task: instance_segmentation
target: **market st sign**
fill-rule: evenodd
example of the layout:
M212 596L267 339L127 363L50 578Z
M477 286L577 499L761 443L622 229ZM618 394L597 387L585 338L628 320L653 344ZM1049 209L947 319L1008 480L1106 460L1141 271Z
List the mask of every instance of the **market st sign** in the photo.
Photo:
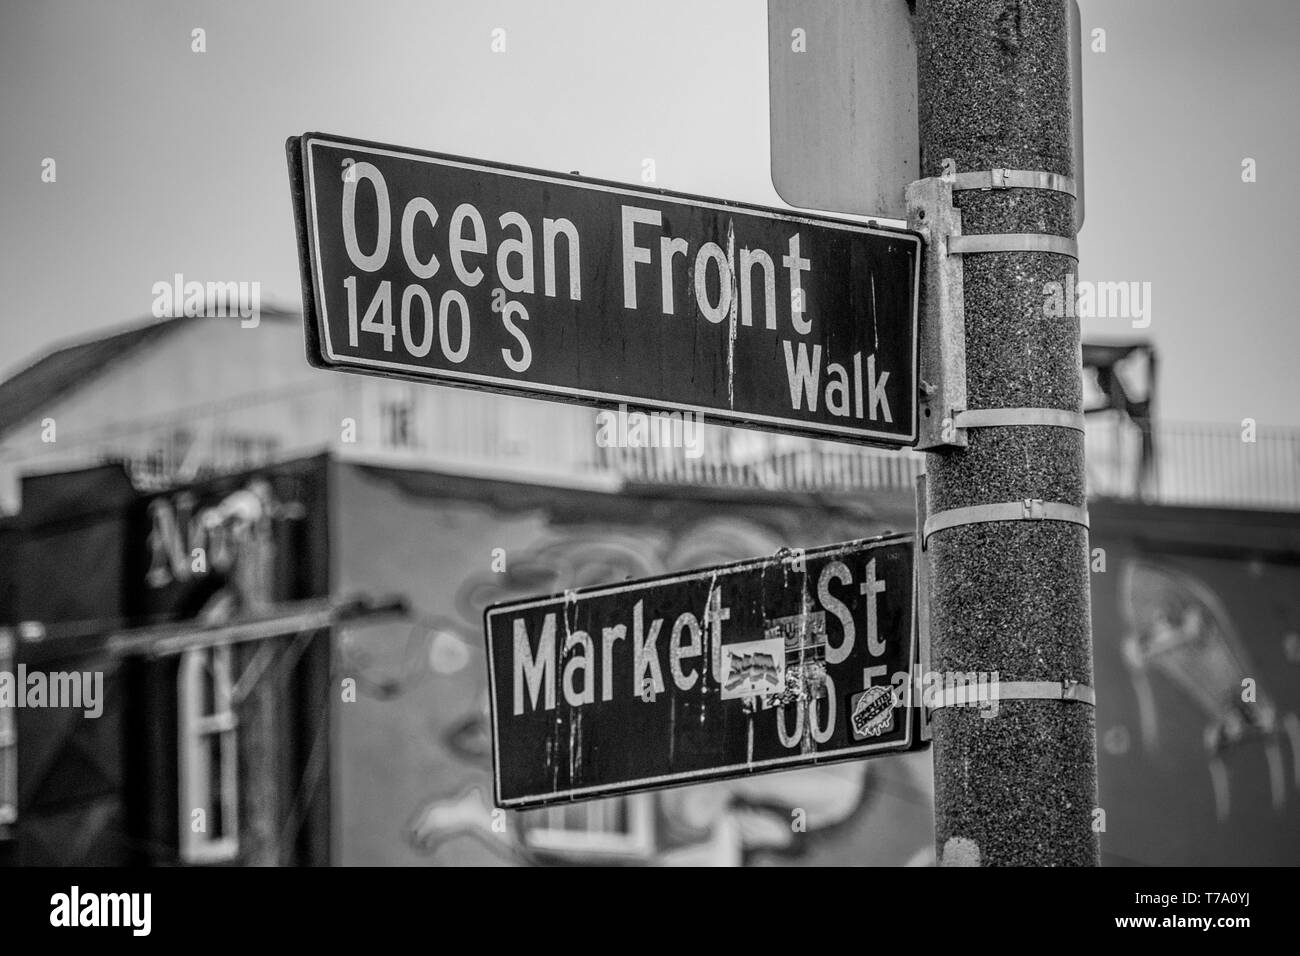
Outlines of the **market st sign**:
M503 807L536 806L621 792L732 777L904 750L920 745L911 712L915 642L913 614L913 535L895 535L541 598L500 604L486 611L496 804Z

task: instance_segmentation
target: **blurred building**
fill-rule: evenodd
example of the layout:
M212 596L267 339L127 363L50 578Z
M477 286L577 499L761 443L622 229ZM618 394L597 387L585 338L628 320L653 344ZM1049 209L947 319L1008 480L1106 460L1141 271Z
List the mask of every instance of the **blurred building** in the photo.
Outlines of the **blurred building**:
M26 622L0 631L0 671L45 675L50 685L82 679L80 706L28 706L5 710L9 760L0 778L0 805L8 806L6 839L0 839L0 853L21 864L323 863L329 860L327 763L329 734L330 629L351 610L313 599L328 593L324 522L305 519L324 510L319 469L306 464L241 480L154 494L139 494L118 464L28 479L23 514L0 525L0 620Z
M919 456L709 426L701 459L678 450L598 448L590 409L310 369L302 356L301 316L264 312L257 328L204 318L153 323L55 351L0 386L0 542L0 670L103 671L106 699L101 718L59 708L0 710L0 858L15 862L450 864L503 862L932 863L930 755L921 753L493 817L480 614L491 602L909 528ZM1236 429L1153 424L1154 360L1140 346L1099 346L1087 352L1095 637L1105 861L1109 863L1293 863L1300 858L1300 519L1300 443L1294 434L1261 430L1248 445ZM791 829L793 809L805 811L807 832Z

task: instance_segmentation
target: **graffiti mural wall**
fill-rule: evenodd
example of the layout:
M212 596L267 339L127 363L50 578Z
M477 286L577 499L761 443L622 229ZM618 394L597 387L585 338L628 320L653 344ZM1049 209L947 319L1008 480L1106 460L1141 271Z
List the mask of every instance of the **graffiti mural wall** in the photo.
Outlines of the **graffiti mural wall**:
M911 503L902 495L864 502L739 493L708 498L684 496L681 490L607 493L466 481L419 473L339 465L335 486L338 590L400 591L419 610L415 624L345 632L341 639L342 668L358 680L358 700L339 705L335 789L342 863L576 863L598 860L633 863L810 861L850 849L847 859L899 864L923 853L931 835L928 754L779 774L523 813L493 812L481 619L484 606L503 600L681 570L911 527Z
M1093 508L1093 621L1096 662L1101 800L1107 818L1102 847L1108 864L1277 865L1293 862L1300 853L1300 523L1295 515L1183 509L1106 506Z

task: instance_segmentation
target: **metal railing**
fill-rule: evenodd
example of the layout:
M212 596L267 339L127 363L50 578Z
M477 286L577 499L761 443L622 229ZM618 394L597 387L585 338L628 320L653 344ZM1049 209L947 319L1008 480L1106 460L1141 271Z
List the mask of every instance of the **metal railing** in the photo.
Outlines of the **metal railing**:
M1094 497L1133 499L1172 505L1204 505L1285 510L1300 508L1300 429L1248 428L1231 424L1157 422L1151 430L1152 455L1148 469L1143 469L1141 430L1130 422L1115 417L1088 421L1087 444L1090 494Z
M1159 431L1158 500L1168 503L1226 502L1235 505L1292 509L1300 507L1300 430L1261 430L1247 440L1242 428L1232 425L1208 427L1180 423L1162 426Z
M158 417L126 421L88 434L60 436L56 444L0 445L0 481L13 483L22 472L62 470L108 459L125 460L136 483L153 489L331 448L345 456L441 470L562 484L595 482L609 487L624 482L802 491L911 489L924 464L923 455L705 425L696 458L681 447L598 447L596 413L588 408L351 376L325 379L320 386L274 391ZM1153 428L1151 466L1143 471L1141 432L1129 421L1089 418L1087 438L1090 496L1166 503L1262 508L1300 508L1300 430L1260 429L1252 436L1231 425L1158 424ZM0 502L12 511L13 494Z
M715 430L699 458L689 457L681 448L600 448L600 466L625 480L636 482L796 491L843 491L859 489L911 489L924 466L924 456L910 450L890 451L798 438L739 432L715 426L705 426Z

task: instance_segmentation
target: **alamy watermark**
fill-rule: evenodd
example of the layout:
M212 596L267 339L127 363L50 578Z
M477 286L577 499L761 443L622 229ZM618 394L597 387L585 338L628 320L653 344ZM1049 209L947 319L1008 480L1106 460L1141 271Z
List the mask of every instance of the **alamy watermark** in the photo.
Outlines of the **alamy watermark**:
M0 670L0 708L63 708L82 709L86 718L99 718L103 712L103 672L29 672L25 664L18 664L16 671Z
M598 413L596 443L601 448L683 448L686 458L697 459L703 455L703 435L704 415L697 412L651 412L629 411L625 404L620 404L617 411L605 410Z
M999 711L1000 689L1000 676L998 671L917 671L909 675L906 670L893 674L891 680L895 708L918 706L933 709L941 707L969 707L978 709L981 717L988 719L996 717Z
M68 893L57 893L51 896L50 924L54 927L116 927L131 928L133 936L148 936L151 931L151 912L152 894L148 892L97 893L81 891L80 886L73 885Z
M202 283L197 281L185 281L183 274L176 273L171 283L161 281L154 283L151 290L153 295L152 313L155 318L203 317L218 318L241 318L241 328L256 328L260 322L260 282L235 281Z
M1110 282L1096 282L1088 280L1078 280L1073 273L1067 274L1065 282L1048 282L1043 285L1044 315L1050 318L1104 319L1109 318L1130 319L1133 328L1144 329L1151 325L1151 282L1124 281Z

